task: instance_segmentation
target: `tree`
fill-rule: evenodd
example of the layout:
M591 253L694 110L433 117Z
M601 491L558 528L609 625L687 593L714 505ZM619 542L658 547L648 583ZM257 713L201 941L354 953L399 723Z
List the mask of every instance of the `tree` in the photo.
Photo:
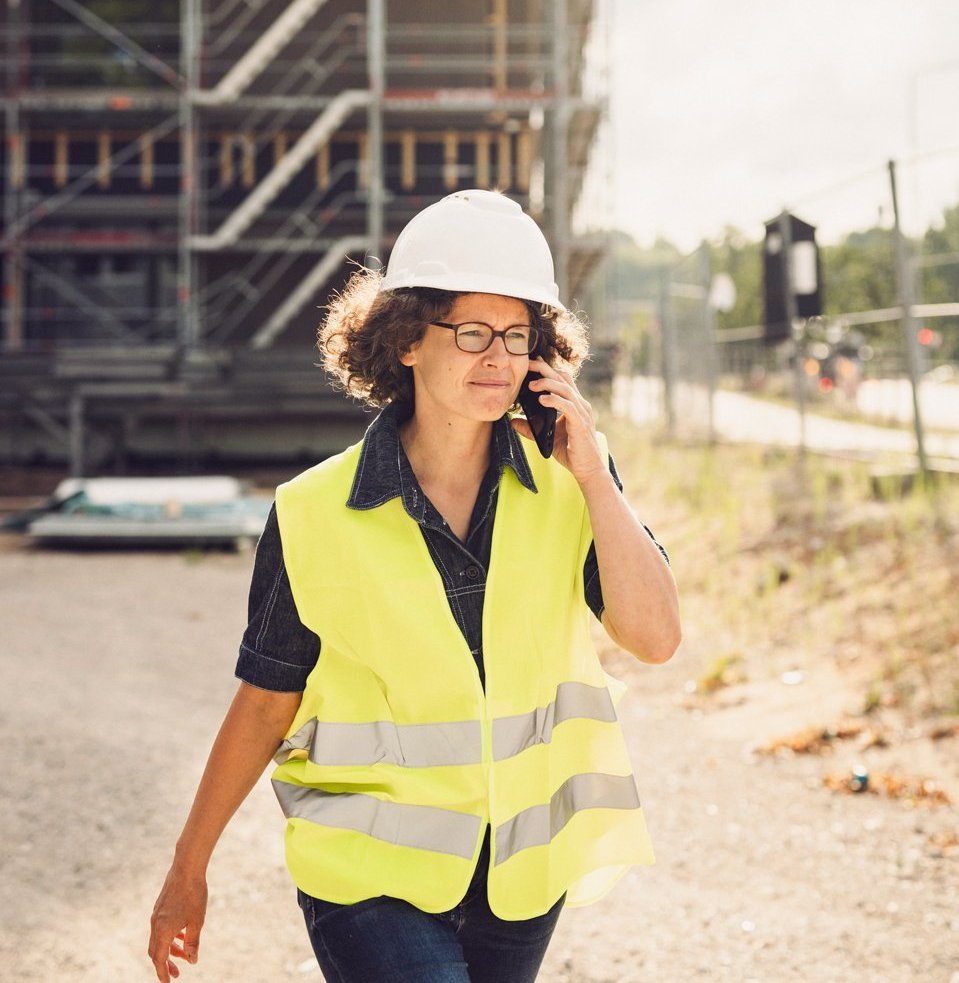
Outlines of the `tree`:
M941 226L934 226L927 230L923 238L920 258L926 258L935 262L920 264L917 279L917 298L922 303L947 303L959 301L959 204L944 210ZM939 357L946 360L959 360L959 318L938 319L936 328L942 339Z
M839 244L820 246L825 316L890 308L899 305L892 229L876 227L848 234ZM593 290L613 302L631 300L652 305L659 303L663 270L687 269L690 263L670 241L658 239L652 247L641 248L626 232L612 232L610 248L593 279ZM709 245L710 265L713 273L726 272L735 282L737 297L733 310L716 314L718 330L758 325L762 319L762 241L752 241L735 227L726 227L720 240ZM959 301L959 204L944 210L941 222L927 230L921 239L911 245L911 253L938 259L937 263L919 266L917 300L921 303L945 303ZM862 332L875 347L898 351L902 344L901 326L897 319L863 327ZM938 319L935 329L944 337L939 357L959 360L959 318ZM645 332L645 322L637 330Z

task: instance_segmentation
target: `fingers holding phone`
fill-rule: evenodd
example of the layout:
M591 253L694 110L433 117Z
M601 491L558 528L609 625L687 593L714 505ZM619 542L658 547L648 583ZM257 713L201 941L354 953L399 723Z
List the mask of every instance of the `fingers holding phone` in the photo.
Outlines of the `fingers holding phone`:
M530 372L521 388L520 400L529 421L531 406L533 414L553 411L552 455L581 482L598 471L605 472L607 465L600 450L596 435L594 414L591 405L579 392L571 373L551 366L540 357L530 358ZM523 390L528 390L529 395L524 403ZM534 438L537 432L531 421L531 428Z
M525 378L521 386L518 399L526 417L530 433L543 457L550 457L553 451L556 423L558 414L556 409L541 404L539 394L531 389L531 384L543 378L538 372L530 371Z

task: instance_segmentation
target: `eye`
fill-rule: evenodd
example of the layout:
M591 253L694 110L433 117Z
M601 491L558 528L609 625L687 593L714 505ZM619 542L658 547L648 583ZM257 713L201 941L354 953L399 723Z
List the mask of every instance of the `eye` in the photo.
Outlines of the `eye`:
M530 335L529 328L517 327L515 328L511 328L507 330L507 338L511 340L518 340L527 341Z
M473 339L485 337L486 333L486 329L484 325L476 324L467 324L459 326L458 335L462 338L469 338Z

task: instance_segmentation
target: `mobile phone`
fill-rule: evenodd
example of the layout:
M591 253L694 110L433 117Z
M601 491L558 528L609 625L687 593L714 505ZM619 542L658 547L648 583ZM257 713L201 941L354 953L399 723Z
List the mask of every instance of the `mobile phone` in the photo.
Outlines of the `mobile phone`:
M518 396L518 400L529 423L537 446L543 457L549 458L552 454L555 432L555 425L558 413L555 408L543 406L539 401L540 393L530 390L529 386L530 380L542 378L538 372L529 371L521 386Z

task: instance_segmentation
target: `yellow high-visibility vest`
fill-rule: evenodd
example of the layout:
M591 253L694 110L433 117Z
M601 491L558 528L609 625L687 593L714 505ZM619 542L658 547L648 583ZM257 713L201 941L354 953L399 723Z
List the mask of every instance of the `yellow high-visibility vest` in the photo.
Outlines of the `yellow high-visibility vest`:
M476 865L487 823L491 825L491 859L487 886L491 911L511 921L542 915L566 892L570 907L596 901L633 865L654 861L611 689L622 685L604 673L590 638L590 612L584 601L583 564L593 536L582 493L569 472L553 461L529 455L538 494L523 487L508 467L501 479L483 613L485 693L472 655L455 619L419 526L407 515L399 497L364 512L346 507L362 446L358 444L278 487L276 505L286 567L300 619L321 638L322 652L307 682L302 703L280 750L272 782L287 819L286 860L296 885L310 895L342 904L382 895L399 897L428 912L447 911L462 900Z

